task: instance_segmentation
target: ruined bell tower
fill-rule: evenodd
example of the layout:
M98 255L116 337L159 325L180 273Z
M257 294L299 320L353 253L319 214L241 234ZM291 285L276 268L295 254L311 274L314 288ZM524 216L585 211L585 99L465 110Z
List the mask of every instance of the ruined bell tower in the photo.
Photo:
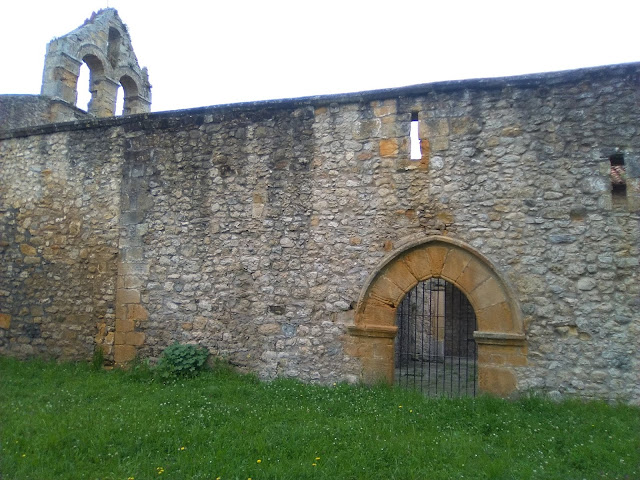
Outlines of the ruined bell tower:
M66 35L54 39L48 44L46 53L41 94L55 101L51 113L51 121L65 121L68 117L67 108L76 106L80 69L84 62L89 68L91 97L87 113L96 117L107 117L115 115L117 89L121 85L124 93L124 102L123 115L149 112L151 103L151 89L146 68L140 68L126 27L114 8L106 8L95 13L81 26Z

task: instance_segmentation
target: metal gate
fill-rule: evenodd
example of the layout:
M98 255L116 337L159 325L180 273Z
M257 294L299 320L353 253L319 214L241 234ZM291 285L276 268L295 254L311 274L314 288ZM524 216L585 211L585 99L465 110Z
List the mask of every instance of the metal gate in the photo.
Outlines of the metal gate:
M428 395L475 396L477 380L477 350L473 335L476 325L475 313L466 296L454 285L440 278L435 277L419 283L407 293L397 310L397 320L398 331L395 341L395 375L397 384L406 387L418 389Z

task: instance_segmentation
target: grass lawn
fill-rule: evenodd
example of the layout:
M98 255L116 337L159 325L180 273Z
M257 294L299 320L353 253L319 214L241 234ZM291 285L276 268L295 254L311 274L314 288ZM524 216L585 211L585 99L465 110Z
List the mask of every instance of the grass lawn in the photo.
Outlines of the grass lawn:
M288 379L263 384L251 376L237 375L224 368L206 372L196 378L163 383L142 372L138 375L119 371L94 371L87 365L22 362L0 357L0 478L4 480L34 479L245 479L482 479L640 479L640 408L576 402L554 403L534 397L508 402L493 398L459 399L429 399L414 393L393 388L338 385L327 387L304 385Z

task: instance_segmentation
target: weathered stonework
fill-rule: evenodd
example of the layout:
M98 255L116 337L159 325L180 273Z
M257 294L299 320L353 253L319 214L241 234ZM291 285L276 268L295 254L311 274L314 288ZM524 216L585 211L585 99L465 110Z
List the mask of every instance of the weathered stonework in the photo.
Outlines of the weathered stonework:
M39 126L0 134L0 258L0 355L87 358L98 345L112 362L123 363L138 355L154 359L173 341L201 344L238 366L268 379L283 375L318 382L392 380L396 306L418 281L437 275L453 283L467 296L477 315L480 389L505 396L529 390L640 403L639 163L639 63L514 78L443 83L376 92L246 104ZM626 190L612 189L611 157L624 156ZM422 159L409 160L411 119L418 117Z
M11 317L10 329L4 330L2 350L22 356L42 354L54 357L85 359L92 354L97 323L108 325L113 330L114 318L113 297L117 271L119 198L118 163L114 161L116 152L111 152L110 140L96 135L81 141L82 131L51 135L46 141L37 136L27 137L20 142L27 150L17 153L15 141L3 142L1 168L2 172L0 246L3 276L0 282L0 312ZM68 163L71 157L85 157L82 164ZM18 154L18 162L7 162L14 152Z

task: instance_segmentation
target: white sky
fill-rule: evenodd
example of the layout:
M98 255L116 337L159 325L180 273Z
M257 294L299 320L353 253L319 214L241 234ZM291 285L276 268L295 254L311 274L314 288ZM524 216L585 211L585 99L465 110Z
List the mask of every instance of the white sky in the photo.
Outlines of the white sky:
M455 79L502 76L640 61L640 0L538 0L525 2L514 0L414 0L337 0L179 0L2 0L0 7L0 51L2 62L0 93L39 94L46 44L55 36L62 36L82 24L92 11L108 6L116 8L128 27L140 65L148 67L153 96L152 111L159 111L237 102L368 90Z

